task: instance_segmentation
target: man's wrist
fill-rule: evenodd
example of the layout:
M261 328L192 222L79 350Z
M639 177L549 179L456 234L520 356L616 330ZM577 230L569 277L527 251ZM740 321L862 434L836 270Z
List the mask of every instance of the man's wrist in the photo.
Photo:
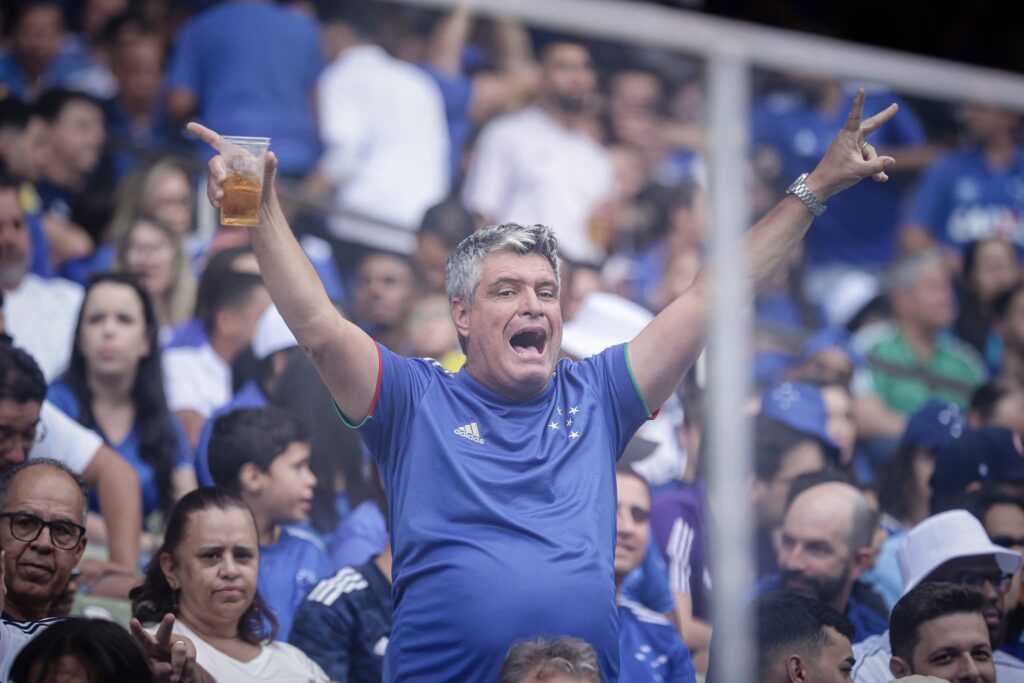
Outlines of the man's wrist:
M827 208L822 198L816 194L812 189L808 187L806 181L809 177L809 173L804 173L795 179L786 190L786 194L792 195L802 202L809 211L816 217L821 216Z
M828 190L825 184L816 174L813 170L804 180L804 184L823 204L836 193Z

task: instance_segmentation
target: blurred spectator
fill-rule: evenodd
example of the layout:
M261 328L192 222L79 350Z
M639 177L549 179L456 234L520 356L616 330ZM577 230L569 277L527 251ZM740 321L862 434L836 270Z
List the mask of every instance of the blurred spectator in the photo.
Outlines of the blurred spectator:
M1024 498L985 490L972 505L972 511L982 523L992 542L996 545L1024 555ZM1001 649L1019 659L1024 655L1024 600L1022 600L1022 571L1019 567L1004 598L1004 608L1006 616L1006 632Z
M16 683L38 683L53 681L64 681L68 683L91 683L95 681L118 680L127 683L156 683L157 679L151 670L145 654L129 633L117 623L101 618L74 617L57 622L36 637L21 651L11 667L10 680Z
M474 232L477 226L474 217L456 197L450 197L428 209L424 214L417 236L417 247L412 257L421 283L431 292L444 292L445 265L448 257L462 240Z
M996 378L979 387L972 396L968 414L968 424L973 429L989 426L1004 427L1024 436L1024 387L1006 378Z
M154 32L141 32L128 36L117 36L112 47L112 67L118 86L117 97L108 106L107 129L113 148L114 176L120 179L142 159L150 158L177 142L168 123L163 94L164 46L161 37Z
M293 646L275 639L278 625L257 587L260 561L259 536L251 509L238 497L220 488L200 488L186 495L175 506L169 518L163 544L147 566L144 583L131 593L133 615L153 631L169 612L174 615L173 634L187 637L196 647L198 664L217 681L305 681L320 683L329 680L320 667Z
M0 172L0 288L5 300L6 331L24 347L30 348L48 380L52 380L66 368L73 339L74 320L83 296L81 288L77 284L61 279L44 279L28 271L32 256L32 247L27 222L19 200L19 183Z
M863 184L829 200L829 210L815 221L814 230L808 232L805 242L813 292L824 298L849 270L857 270L876 275L893 257L896 244L898 209L901 189L900 174L922 168L931 160L931 152L926 146L925 132L912 110L898 97L887 91L872 91L866 95L865 111L879 111L894 101L900 104L900 113L889 125L874 133L869 141L881 154L899 158L898 174L890 174L891 182ZM840 82L821 77L804 75L795 78L791 93L775 93L756 104L753 114L753 139L755 144L774 153L773 167L777 168L776 186L783 187L801 173L811 170L828 147L835 131L843 126L856 90Z
M162 220L142 214L138 216L127 228L117 243L114 267L136 277L146 292L152 304L158 328L157 340L162 345L168 341L173 327L188 320L195 305L196 283L182 237L179 233Z
M309 468L310 458L309 436L298 420L277 409L267 408L250 408L234 411L216 420L210 440L210 471L215 483L240 496L252 511L260 541L259 556L260 590L277 619L279 639L287 642L297 607L317 582L332 573L323 544L319 539L298 525L307 522L316 479Z
M65 21L60 3L55 0L25 0L14 14L10 24L10 48L0 56L0 86L10 94L31 102L48 88L63 87L86 92L98 97L110 95L110 82L97 76L96 70L89 57L65 34Z
M946 582L980 590L984 597L982 611L993 650L1000 643L1004 629L1003 594L1010 581L1010 577L1021 565L1021 556L991 543L981 524L964 510L954 510L930 517L908 532L899 545L898 556L904 596L916 587L925 583ZM886 683L892 679L889 664L892 651L888 632L855 644L854 652L857 661L852 672L855 683ZM1020 681L1024 675L1024 662L997 650L993 657L999 682Z
M398 354L407 355L410 345L406 324L415 301L415 275L412 262L406 257L391 253L370 251L360 259L355 271L355 287L352 320L378 342Z
M168 349L163 356L164 378L169 406L181 420L192 447L197 444L203 424L215 410L229 401L232 394L231 364L250 343L259 318L270 304L270 299L260 277L250 273L226 272L209 292L210 298L204 302L202 322L209 340L198 347L176 347Z
M786 373L785 378L792 381L816 384L838 384L846 386L851 385L855 369L862 360L850 343L849 337L844 331L834 328L825 328L807 338L799 355Z
M851 485L836 481L830 481L805 489L794 497L785 513L778 559L779 575L763 583L759 590L763 592L784 590L801 594L824 602L846 616L854 625L854 643L885 630L887 613L882 599L857 581L873 562L872 546L878 517L862 493Z
M414 357L426 357L438 360L445 368L452 372L458 372L465 360L465 356L459 346L457 333L453 323L447 296L442 293L434 293L422 297L413 305L406 324L410 355Z
M1016 248L1002 237L991 237L967 244L964 254L962 286L959 290L958 314L954 328L958 337L971 345L986 359L988 366L994 370L998 369L1000 359L999 338L992 330L992 308L994 299L1002 292L1021 283L1021 267Z
M206 125L226 135L270 137L279 165L279 174L302 177L314 167L319 153L313 102L315 84L322 65L319 31L314 21L278 3L231 0L202 11L182 27L177 35L167 76L169 118L177 123L196 116Z
M496 119L484 129L479 139L463 193L465 204L489 223L519 222L550 225L559 239L560 251L570 260L598 264L605 258L605 246L595 242L589 228L590 219L601 203L612 196L613 172L609 155L590 135L591 108L595 95L596 80L588 49L582 44L563 40L551 43L544 49L541 62L542 74L537 104L523 111Z
M166 515L174 501L197 485L191 454L181 423L170 414L165 397L154 311L142 287L129 275L105 274L95 278L87 289L78 318L68 371L49 388L48 398L68 416L96 432L134 468L140 480L144 517L158 510ZM90 509L97 513L98 505L95 495L90 495Z
M466 46L475 25L471 7L461 3L437 21L431 32L426 58L421 65L437 84L444 99L450 146L450 177L453 188L461 181L464 171L463 162L473 130L495 116L521 107L536 88L538 73L531 53L528 33L519 21L503 17L495 17L490 24L493 50L491 69L477 69L468 74L466 51L475 46Z
M623 597L620 592L618 596L619 610L619 653L620 677L625 680L651 680L657 675L661 680L682 683L695 682L695 674L689 652L673 626L665 617ZM649 521L651 502L650 488L641 476L626 467L621 467L616 471L617 507L616 544L614 567L617 590L621 589L624 578L642 564L647 551L650 529Z
M962 110L962 119L966 129L967 148L942 155L922 176L908 210L900 238L905 250L919 250L937 243L957 264L964 248L971 242L995 236L1011 241L1020 249L1024 246L1024 227L1021 216L1024 211L1024 199L1017 188L1024 179L1024 158L1016 138L1019 115L988 104L966 103Z
M798 594L775 593L766 595L757 600L754 607L758 657L755 677L761 683L791 683L795 680L814 683L848 679L853 663L851 643L854 637L854 626L848 619L827 604ZM716 656L731 656L731 650L727 655L716 647Z
M958 438L947 443L936 452L935 469L931 481L933 492L931 506L933 513L961 506L966 494L987 484L998 490L1024 497L1024 448L1021 441L1021 435L1003 427L986 427L976 430L967 430Z
M318 83L321 134L325 149L316 178L311 183L332 193L336 207L355 216L337 215L330 220L331 234L340 241L358 246L341 249L342 268L351 267L362 249L369 247L410 255L415 249L415 233L426 210L444 198L448 190L448 133L442 96L433 80L419 68L392 57L373 41L377 9L372 3L334 0L320 3L319 11L326 53L330 61Z
M498 683L535 683L546 680L561 683L568 681L575 683L605 683L593 647L581 639L569 637L561 637L548 641L539 639L517 642L510 647L499 672Z
M34 108L45 124L45 134L49 150L36 188L40 198L40 210L43 214L43 226L50 244L52 262L57 269L67 261L89 255L105 223L97 226L92 208L103 202L98 186L92 182L101 157L105 140L103 110L97 101L85 95L67 90L49 90L41 95Z
M853 397L847 384L830 383L821 385L819 389L825 409L826 415L825 432L836 446L838 450L838 464L843 467L849 466L853 458L854 448L857 438L857 431L854 416Z
M993 327L999 336L1002 343L1002 355L999 364L1003 375L1020 386L1024 387L1024 285L1018 285L996 296L993 305Z
M824 430L825 420L824 407L818 395L816 410L807 410L818 391L807 385L780 385L787 388L777 392L768 392L762 404L762 415L755 421L754 466L749 488L756 519L755 539L758 577L763 578L777 571L776 534L783 520L790 484L799 475L824 469L834 462L836 449ZM798 410L792 407L799 404Z
M0 600L3 612L0 655L0 676L6 681L16 654L34 637L56 621L50 618L55 603L64 595L72 570L81 558L87 544L84 525L87 508L85 482L59 462L45 459L35 459L4 471L0 486L0 546L5 554L2 576L4 584Z
M214 485L209 468L209 444L216 420L222 416L239 409L265 407L269 404L268 398L276 388L278 380L298 354L298 344L275 306L271 304L262 313L252 334L251 350L255 364L252 377L246 379L227 402L213 411L203 427L196 451L196 471L199 484L205 486ZM231 383L237 385L236 377Z
M390 543L384 551L365 564L355 567L346 567L317 584L298 607L289 641L316 661L333 680L354 683L377 683L382 680L384 657L390 635L392 615L391 580L392 561Z
M259 267L251 247L247 244L229 247L209 253L198 282L194 305L193 317L173 328L170 339L166 344L167 348L179 346L202 346L208 339L208 334L203 321L210 317L209 310L210 306L217 298L216 293L224 276L232 272L259 274Z
M987 374L981 357L975 350L951 336L947 331L954 319L955 309L950 278L937 253L928 252L902 258L893 265L889 294L895 318L890 322L877 323L863 329L854 337L854 345L865 357L867 366L855 378L859 432L866 437L897 437L903 431L907 417L921 407L930 397L955 402L962 409L966 409L971 392L986 379Z
M947 681L970 681L976 683L996 683L996 670L992 658L993 647L989 639L983 615L984 597L976 590L944 583L926 583L905 595L894 608L891 619L890 636L892 655L889 665L891 673L898 678L911 675L933 676Z
M50 252L50 245L43 227L40 211L40 199L34 183L39 180L50 147L45 142L45 123L29 107L15 97L0 99L0 167L5 169L19 185L19 198L28 225L32 249L31 254L30 271L43 277L51 277L54 273Z

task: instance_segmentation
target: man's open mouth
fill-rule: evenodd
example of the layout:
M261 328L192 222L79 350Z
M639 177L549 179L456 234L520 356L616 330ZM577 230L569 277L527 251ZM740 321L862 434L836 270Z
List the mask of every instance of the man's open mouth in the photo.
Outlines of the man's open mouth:
M512 336L509 343L512 348L518 355L526 357L537 357L542 355L545 349L547 340L547 333L540 329L532 329L522 331Z

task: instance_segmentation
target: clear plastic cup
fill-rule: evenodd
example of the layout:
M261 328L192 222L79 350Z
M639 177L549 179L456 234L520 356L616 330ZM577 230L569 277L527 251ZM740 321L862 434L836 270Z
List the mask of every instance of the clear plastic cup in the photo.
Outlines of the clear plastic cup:
M224 160L227 170L227 177L222 186L224 194L221 204L221 224L227 226L238 226L251 227L259 225L265 161L270 139L261 137L220 136L220 153Z

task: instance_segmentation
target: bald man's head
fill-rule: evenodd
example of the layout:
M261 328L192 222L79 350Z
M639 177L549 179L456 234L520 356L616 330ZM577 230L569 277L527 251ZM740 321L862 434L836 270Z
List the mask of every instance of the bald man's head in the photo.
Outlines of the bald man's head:
M870 566L872 541L877 521L877 515L863 494L854 486L839 482L827 482L806 490L795 497L786 512L779 558L781 578L786 588L830 604L840 612L844 612L854 581Z

